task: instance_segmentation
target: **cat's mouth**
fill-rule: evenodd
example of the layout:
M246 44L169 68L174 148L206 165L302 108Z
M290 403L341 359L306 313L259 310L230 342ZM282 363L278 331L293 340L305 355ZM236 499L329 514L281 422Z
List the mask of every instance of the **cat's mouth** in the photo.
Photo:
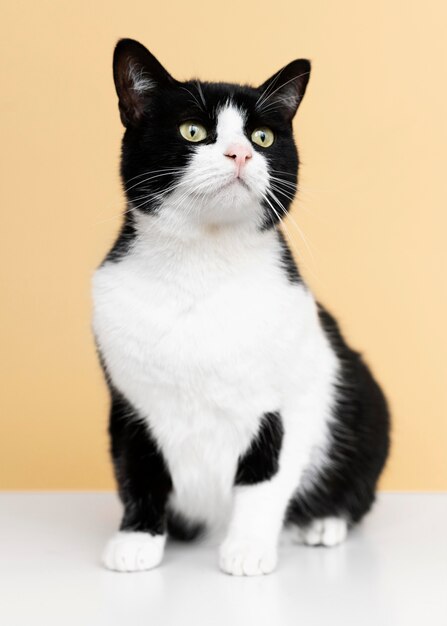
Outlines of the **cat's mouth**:
M226 189L229 189L233 187L236 188L240 187L250 192L251 190L250 186L248 185L246 181L239 177L233 177L233 178L224 182L216 188L213 192L214 193L222 191Z
M198 191L193 191L193 195L205 195L216 196L216 194L220 194L222 192L234 190L235 192L239 189L243 190L250 193L253 191L246 181L239 177L234 177L229 180L226 180L217 185L213 188L209 190L205 193Z
M240 185L249 191L250 191L250 187L249 186L243 179L239 177L234 178L223 185L223 188L232 186L236 185Z

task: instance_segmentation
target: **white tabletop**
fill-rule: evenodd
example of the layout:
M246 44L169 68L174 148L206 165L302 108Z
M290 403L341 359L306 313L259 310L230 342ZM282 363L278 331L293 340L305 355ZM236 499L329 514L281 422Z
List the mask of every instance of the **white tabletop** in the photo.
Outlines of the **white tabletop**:
M100 493L58 493L28 494L2 493L0 497L0 622L3 626L116 626L165 625L242 626L370 626L447 625L447 494L382 494L376 507L361 527L352 532L345 544L335 548L313 548L282 543L278 572L265 577L235 578L223 574L217 569L215 546L169 544L162 566L150 572L123 574L106 571L99 565L99 555L106 540L118 524L120 508L115 495Z

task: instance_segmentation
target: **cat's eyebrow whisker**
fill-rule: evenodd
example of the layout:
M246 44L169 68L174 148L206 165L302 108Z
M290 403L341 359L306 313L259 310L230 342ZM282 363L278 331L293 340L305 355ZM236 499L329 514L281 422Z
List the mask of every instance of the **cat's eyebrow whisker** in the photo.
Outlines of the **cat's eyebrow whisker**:
M200 96L202 102L205 109L206 111L206 103L202 89L199 81L196 81L196 86Z
M181 86L181 88L191 95L192 99L193 97L193 102L204 112L206 113L206 110L203 105L189 89L184 86Z

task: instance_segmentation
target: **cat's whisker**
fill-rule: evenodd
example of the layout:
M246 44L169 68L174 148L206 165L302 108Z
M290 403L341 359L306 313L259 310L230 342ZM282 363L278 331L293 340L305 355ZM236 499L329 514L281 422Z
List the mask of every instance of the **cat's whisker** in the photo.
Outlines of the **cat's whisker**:
M280 177L275 176L271 174L270 175L270 179L289 187L295 190L297 188L297 184L293 182L287 181L283 179Z
M203 105L189 89L184 86L181 86L181 90L182 89L190 94L193 99L193 101L199 108L201 110L205 112L206 112L206 109Z
M278 213L270 200L267 195L263 195L264 199L272 210L277 218L279 223L282 224L282 219L280 215Z
M130 207L125 210L103 219L94 222L95 227L115 219L121 218L125 215L133 211L133 207Z
M273 191L284 198L289 201L290 204L294 202L295 198L295 196L293 196L286 191L281 188L274 186L276 185L271 184L270 186Z
M125 182L129 183L138 178L140 178L148 175L155 174L159 172L163 172L167 171L176 170L181 171L180 168L164 167L166 168L161 168L157 170L148 170L145 172L135 175L130 178Z
M268 191L272 197L277 203L283 212L285 216L289 219L295 227L300 237L305 245L311 259L315 264L315 260L310 246L302 230L294 219L292 215L286 210L284 206L279 200L275 194L270 190Z
M182 171L181 169L177 168L174 170L164 171L151 176L143 180L136 183L129 187L124 187L125 191L128 192L132 190L132 189L141 185L143 185L152 180L166 176L173 175L177 173L181 173Z
M270 180L270 187L275 190L279 193L283 195L291 201L295 200L295 190L289 190L291 189L281 187L278 182L277 182Z
M282 228L285 230L286 234L289 238L292 238L288 228L287 225L282 217L278 213L269 199L264 193L263 195L264 199L272 210L277 218L280 226ZM299 250L297 252L298 257L302 260L301 257ZM272 224L275 228L276 226L273 220L272 219Z
M296 171L295 173L289 172L291 171L280 170L270 167L269 166L269 171L274 173L277 174L283 174L291 177L294 179L296 179Z
M131 212L141 208L148 202L142 202L141 204L135 205L135 201L145 199L147 201L152 199L148 197L151 194L146 194L132 199L127 201L127 209L94 223L97 225L107 222L114 219L120 218Z
M207 104L206 106L206 101L199 81L196 81L196 86L200 96L200 98L203 104L204 109L206 112Z
M319 277L312 267L307 263L305 258L302 254L299 248L295 248L295 252L299 260L300 266L303 270L304 269L318 281ZM281 228L283 228L290 241L294 239L287 226L286 220L283 218L280 221ZM299 227L293 219L289 212L285 216L286 219L290 219L293 225L297 230L301 238L303 236L300 231ZM313 263L314 261L312 254L309 255Z
M156 178L170 174L177 173L181 173L184 171L180 168L162 168L162 169L144 173L136 175L127 181L128 182L140 177L145 176L150 173L154 175L149 177L144 180L137 183L130 187L123 187L126 194L131 190L136 187L141 185L142 186L151 180L155 180ZM101 224L118 217L123 216L130 212L134 210L133 206L127 209L116 214L99 221L95 224ZM148 193L146 193L131 199L132 203L133 202L144 199L148 197ZM142 191L145 189L142 187ZM174 188L171 188L170 191Z

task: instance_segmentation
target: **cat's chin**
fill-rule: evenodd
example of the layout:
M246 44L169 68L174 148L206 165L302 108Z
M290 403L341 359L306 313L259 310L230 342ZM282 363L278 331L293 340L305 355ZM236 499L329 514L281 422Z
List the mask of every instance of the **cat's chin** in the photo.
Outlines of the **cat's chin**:
M259 200L248 188L240 186L236 187L231 186L223 189L215 193L202 201L202 206L200 212L200 220L207 223L219 224L223 226L227 226L231 225L235 226L258 222L262 215L262 208Z
M223 184L221 188L222 190L227 189L233 189L237 190L242 188L243 189L248 190L246 191L251 192L251 190L248 184L242 178L238 177L230 181Z
M258 196L247 182L238 178L236 178L231 181L218 185L204 196L202 196L204 202L209 206L227 210L233 208L237 211L245 210L248 206L253 206L253 203L258 201Z

